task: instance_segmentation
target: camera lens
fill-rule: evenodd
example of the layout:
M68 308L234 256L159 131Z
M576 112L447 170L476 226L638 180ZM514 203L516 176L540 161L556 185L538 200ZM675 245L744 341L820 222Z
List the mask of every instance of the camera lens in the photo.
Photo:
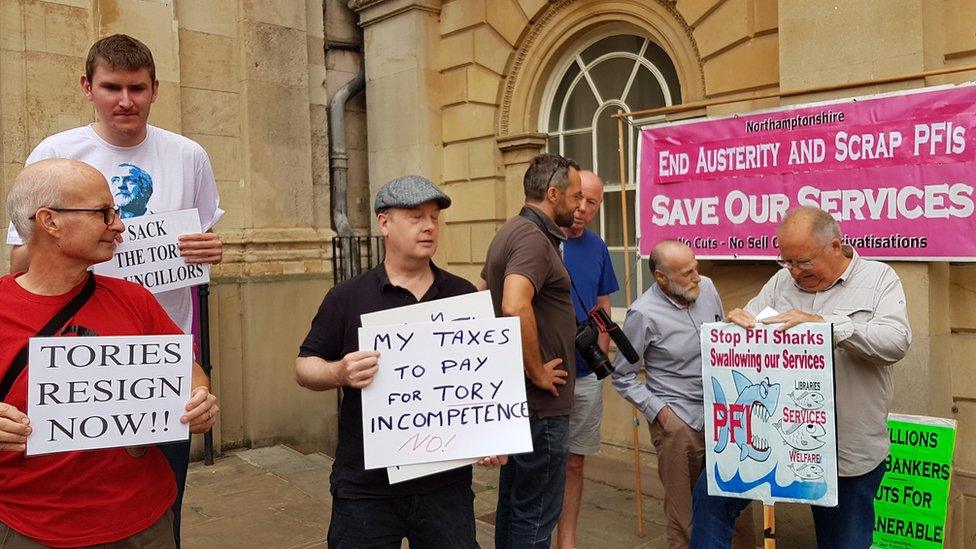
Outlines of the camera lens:
M583 322L578 327L575 342L577 350L586 362L590 370L594 372L598 379L603 379L612 373L614 369L607 356L598 345L598 334L597 329L588 322Z

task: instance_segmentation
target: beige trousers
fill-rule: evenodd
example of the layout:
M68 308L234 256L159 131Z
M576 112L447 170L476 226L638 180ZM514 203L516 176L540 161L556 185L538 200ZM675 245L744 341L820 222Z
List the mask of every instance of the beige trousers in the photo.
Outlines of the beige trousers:
M704 433L691 428L671 410L663 427L656 421L650 422L649 427L653 444L657 450L659 475L665 490L664 504L667 523L667 534L669 549L684 549L689 546L692 520L692 495L694 486L704 467L704 456L705 450ZM732 547L736 549L755 549L756 541L751 504L736 520Z

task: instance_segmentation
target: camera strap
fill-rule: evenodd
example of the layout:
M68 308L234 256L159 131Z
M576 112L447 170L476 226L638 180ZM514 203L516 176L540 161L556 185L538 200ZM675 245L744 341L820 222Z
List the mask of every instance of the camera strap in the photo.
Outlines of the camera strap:
M53 335L69 321L87 302L94 292L95 288L95 275L89 271L87 280L81 291L75 296L46 323L37 333L34 337L48 337ZM4 400L8 395L14 383L26 367L28 362L29 342L20 349L0 382L0 401Z
M520 216L529 220L535 224L540 231L546 236L563 258L564 256L560 249L562 241L550 232L538 212L527 206L523 206L519 213ZM584 312L587 313L588 309L585 304L573 282L571 274L570 276L571 286L574 294ZM588 322L588 317L586 320L580 322Z

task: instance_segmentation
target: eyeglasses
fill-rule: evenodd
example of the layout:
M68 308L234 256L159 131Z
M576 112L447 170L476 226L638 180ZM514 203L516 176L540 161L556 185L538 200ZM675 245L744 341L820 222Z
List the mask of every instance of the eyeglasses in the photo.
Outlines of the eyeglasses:
M795 268L801 270L808 270L814 267L814 260L824 252L829 246L824 246L819 252L809 259L803 260L791 260L777 259L776 263L783 268L787 269L791 269Z
M117 206L108 206L110 207L98 208L60 208L48 207L44 208L52 211L61 212L98 212L102 214L103 220L107 226L113 223L119 218L120 208ZM36 219L36 214L35 214L27 218L32 221Z

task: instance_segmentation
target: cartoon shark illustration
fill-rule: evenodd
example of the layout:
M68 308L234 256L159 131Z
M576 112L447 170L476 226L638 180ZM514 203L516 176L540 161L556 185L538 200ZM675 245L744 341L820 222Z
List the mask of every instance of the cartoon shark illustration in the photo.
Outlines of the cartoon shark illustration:
M769 431L769 420L778 403L780 392L780 384L770 384L768 377L754 385L749 378L735 370L731 372L738 395L734 403L729 405L721 385L714 377L711 379L715 401L716 420L719 433L715 451L722 452L726 447L730 439L740 450L740 461L750 458L756 461L765 461L770 455L769 442L761 435ZM746 416L736 418L737 410Z
M788 396L801 408L809 410L816 410L823 407L824 398L821 393L813 391L805 391L799 392L795 390L788 393Z
M790 463L787 467L793 471L795 477L804 480L813 480L821 478L824 473L823 467L819 465L810 463L799 464L795 463Z
M825 445L826 441L820 439L826 435L826 430L822 425L810 423L802 424L798 424L785 431L782 426L782 420L774 422L773 426L788 445L799 450L809 451L817 449Z

